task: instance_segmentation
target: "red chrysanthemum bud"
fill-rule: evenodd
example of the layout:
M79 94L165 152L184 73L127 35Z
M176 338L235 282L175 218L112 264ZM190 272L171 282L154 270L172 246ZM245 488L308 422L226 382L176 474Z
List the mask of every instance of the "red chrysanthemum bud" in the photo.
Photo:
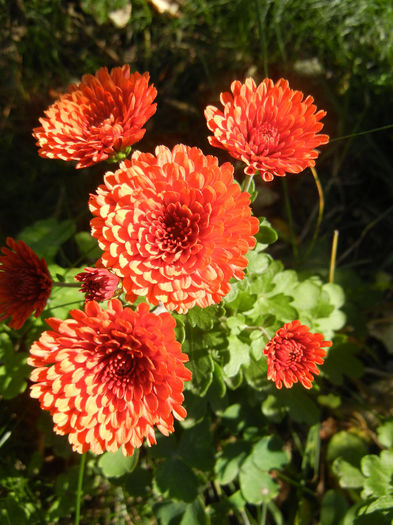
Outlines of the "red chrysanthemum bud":
M35 311L35 317L39 316L44 309L51 292L53 283L44 258L40 259L22 240L16 241L9 236L6 241L8 247L1 248L0 265L0 322L10 316L9 326L15 329L20 329L31 314Z
M119 278L104 268L96 268L86 267L83 272L80 273L75 276L76 280L83 283L80 290L81 292L85 293L85 300L94 300L99 302L111 299L114 295L119 282Z
M248 261L245 255L256 243L254 236L259 227L258 219L251 216L250 195L241 191L233 178L233 167L229 162L220 166L216 157L204 155L199 149L177 144L172 151L163 146L156 147L155 155L137 152L133 154L131 161L124 161L115 173L108 172L104 178L104 183L90 199L90 209L95 216L91 222L93 236L98 239L99 245L104 252L99 263L112 270L123 279L122 283L128 301L134 302L138 296L145 296L150 304L158 304L160 300L167 309L185 313L194 306L206 307L219 302L230 290L229 280L233 277L242 280Z
M257 86L252 78L248 78L244 84L235 80L231 85L231 93L227 92L221 93L220 100L224 107L223 112L213 106L209 106L204 110L208 128L215 134L207 138L211 145L228 151L230 155L245 162L247 166L244 171L248 175L253 175L257 169L265 181L271 181L276 176L283 176L287 173L299 173L307 167L313 167L318 154L315 148L329 141L328 135L318 134L324 125L319 121L326 115L325 111L317 111L310 95L303 101L303 92L291 90L287 80L281 79L275 84L267 78Z
M318 375L319 371L316 364L322 364L327 351L322 347L331 347L332 341L324 341L323 335L319 333L311 333L308 327L296 320L286 324L278 330L274 336L267 344L263 352L267 357L268 371L267 378L275 382L277 388L281 388L283 383L286 388L291 388L294 383L299 382L307 389L311 388L313 379L313 374Z
M124 455L132 455L135 448L140 447L145 439L149 446L155 443L155 427L165 436L174 431L174 417L180 420L185 418L186 410L182 407L184 382L191 379L191 372L184 365L188 358L175 338L175 321L168 312L156 315L150 312L146 303L139 304L135 311L128 307L124 308L118 299L109 300L107 310L102 310L96 301L85 302L85 311L75 310L69 312L72 318L64 321L53 318L47 320L51 330L44 332L31 348L28 363L33 366L31 396L38 399L42 408L49 411L53 418L55 432L62 435L67 434L73 449L80 453L90 450L98 455L106 451L114 452L121 447Z
M45 117L40 119L41 126L33 129L33 135L37 140L40 157L77 161L76 168L83 168L113 157L120 157L129 153L131 145L141 140L145 132L143 125L156 112L156 104L152 104L157 92L153 85L149 85L149 73L141 75L137 72L131 75L129 64L114 68L109 72L106 67L98 70L95 75L85 75L78 85L72 84L68 89L68 93L63 95L45 111Z

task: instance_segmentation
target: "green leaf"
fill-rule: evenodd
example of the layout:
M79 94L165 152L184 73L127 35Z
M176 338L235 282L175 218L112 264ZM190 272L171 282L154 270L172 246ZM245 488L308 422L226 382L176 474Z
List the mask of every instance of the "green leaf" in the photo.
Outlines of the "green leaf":
M55 317L61 319L67 319L69 316L69 311L73 309L83 309L84 303L84 294L79 291L79 288L75 287L61 287L55 286L52 290L51 295L48 301L47 306L42 316L44 319L48 317ZM48 265L48 267L51 274L57 273L57 272L64 276L66 281L72 283L76 283L74 276L83 271L84 268L73 268L66 270L55 264Z
M321 292L321 287L316 284L311 280L307 280L300 283L293 291L293 305L298 311L300 313L303 311L307 311L311 310L317 306L320 298Z
M2 363L0 367L0 395L6 399L10 399L25 391L27 384L27 379L30 375L31 369L26 363L27 357L27 353L18 353L14 351L11 339L9 337L6 333L0 333L0 360Z
M216 362L214 362L214 369L213 380L209 388L207 395L210 402L211 403L218 399L221 400L225 396L226 392L226 387L222 370L221 366Z
M244 404L236 403L228 406L222 415L222 419L225 425L236 435L242 431L246 425L247 412L247 408Z
M265 218L261 218L260 221L259 231L255 236L259 244L267 246L277 241L278 237L276 230L272 227L269 221Z
M183 502L165 502L156 504L153 508L154 516L158 518L160 525L178 525L182 516L187 508L187 504Z
M344 304L345 300L345 295L343 290L342 287L336 284L332 283L326 283L322 286L322 290L328 294L331 305L332 304L337 308L339 308Z
M364 367L361 361L355 356L361 349L358 345L349 342L345 342L340 344L335 344L329 351L322 368L323 375L327 377L333 384L338 385L344 384L344 376L348 376L350 378L359 378L363 375Z
M251 453L242 464L239 477L241 490L243 495L248 502L258 505L264 502L268 502L275 498L279 492L279 487L268 472L273 469L280 469L288 463L289 459L288 453L282 449L282 442L277 436L266 436L254 445Z
M339 457L334 460L332 467L333 471L339 479L340 486L344 488L358 488L363 486L364 478L359 469L347 461L343 457Z
M331 409L335 409L341 406L341 397L330 393L331 394L323 395L319 395L317 398L319 404L323 406L325 406Z
M146 468L142 468L138 465L131 473L125 475L119 482L129 495L134 498L141 497L145 497L151 489L153 477L152 470Z
M157 443L155 446L148 449L148 453L150 457L157 458L164 458L173 456L176 453L178 445L177 440L175 434L170 434L168 437L158 433L156 436Z
M103 252L98 245L97 239L93 238L90 233L85 231L82 231L75 234L74 237L80 253L82 257L88 261L97 261L101 256Z
M315 319L312 325L312 329L323 334L326 340L329 340L333 338L335 332L340 329L345 325L346 320L346 316L341 310L335 310L329 314L329 317Z
M182 346L183 351L188 354L189 358L187 366L192 372L192 380L189 385L199 396L204 396L212 382L213 376L214 365L211 353L208 348L204 347L202 338L200 333L193 329L188 328L186 334L186 338Z
M281 293L292 294L292 290L297 286L298 282L298 278L297 273L293 270L285 270L279 272L273 277L274 287L274 293L277 294Z
M249 365L243 367L244 375L246 381L249 386L257 390L260 390L268 385L269 382L266 377L267 373L267 361L265 356L260 355L260 357L258 360L251 357Z
M365 498L369 496L378 497L393 493L393 450L383 450L379 457L375 455L368 455L363 458L361 462L361 469L363 474L366 478L363 485L364 489L361 496Z
M354 466L359 468L361 459L367 452L367 448L365 442L357 435L353 433L344 431L340 431L333 435L328 444L327 451L327 458L330 463L336 458L341 457Z
M187 502L191 502L196 498L198 489L198 482L193 470L189 467L179 458L172 457L167 459L158 466L156 473L156 482L159 489L163 494L167 494L169 498L173 498Z
M279 486L272 478L269 473L261 469L248 457L244 462L241 469L239 478L241 491L246 501L255 505L259 505L264 502L268 502L275 498L279 493Z
M280 438L273 435L264 437L254 445L250 456L258 467L263 470L268 471L281 468L287 464L289 460L289 455L287 451L283 450L283 444Z
M280 324L291 321L299 317L296 309L291 305L293 298L282 293L272 296L267 295L258 298L254 306L248 313L246 314L253 318L258 317L262 315L271 314L275 315L278 320L280 320Z
M234 492L229 498L230 503L237 509L242 509L246 506L247 502L244 498L240 490Z
M212 329L216 320L224 314L222 307L218 305L212 305L205 308L201 308L198 306L193 307L187 314L185 317L185 322L187 322L193 327L197 327L205 331Z
M311 425L319 421L320 419L320 412L319 408L313 400L309 392L304 391L304 388L298 385L294 385L290 390L284 388L276 392L277 401L283 406L287 408L289 416L295 421L301 423L305 423Z
M229 443L224 446L217 460L214 468L218 482L222 485L227 484L234 480L239 473L241 464L250 452L250 446L248 442L244 441L235 441L237 442Z
M266 398L262 403L261 408L262 412L266 418L273 422L277 423L281 421L284 417L287 411L287 407L278 399L276 395L269 394Z
M342 493L336 490L328 490L324 495L322 499L321 505L320 518L320 525L334 525L338 524L345 514L348 508L348 505L344 496Z
M207 403L206 399L195 393L190 390L184 392L185 399L184 404L187 410L187 417L180 423L183 428L190 428L194 426L201 421L204 417L206 413Z
M50 219L40 220L24 229L19 236L39 257L43 257L46 261L48 263L52 262L61 245L71 237L75 231L75 226L74 221L70 220L59 222L54 218L48 218Z
M110 477L117 478L122 476L127 473L130 473L136 466L138 462L139 456L139 449L135 449L134 453L131 457L129 456L124 456L120 448L119 450L113 453L111 452L106 452L100 456L98 461L98 465L101 469L105 477Z
M250 361L250 345L241 341L238 337L231 335L228 338L229 362L225 364L223 370L226 375L230 378L236 376L240 369L241 365L248 365Z
M261 274L265 272L269 266L271 261L271 257L267 254L263 253L265 246L261 245L262 244L257 243L253 250L249 251L246 256L249 261L247 268L247 275L254 274Z
M368 501L364 506L359 509L359 514L372 514L377 513L374 518L374 525L376 523L375 518L381 518L386 517L391 519L386 521L387 525L392 525L393 513L393 495L389 495L381 496L371 502Z
M197 497L195 501L187 506L184 514L181 520L180 525L209 525L210 521L201 497Z
M377 433L379 442L384 446L388 448L393 448L393 418L390 418L377 428Z
M181 437L178 452L179 455L187 465L205 471L211 470L214 465L214 450L212 446L212 434L210 428L210 420L206 417L202 422L184 431Z

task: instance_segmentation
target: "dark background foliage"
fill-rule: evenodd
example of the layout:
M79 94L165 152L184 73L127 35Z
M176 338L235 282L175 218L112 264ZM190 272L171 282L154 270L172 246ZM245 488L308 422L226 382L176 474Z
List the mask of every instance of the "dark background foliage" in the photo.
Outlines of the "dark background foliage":
M103 66L112 67L128 63L139 72L148 71L158 91L158 111L147 124L146 136L135 147L148 152L161 143L171 147L179 141L219 157L222 162L231 160L225 152L209 147L203 110L207 104L218 104L219 92L228 90L231 82L252 75L255 79L287 77L291 86L313 96L318 108L327 110L324 129L333 140L323 148L316 167L325 193L325 212L318 240L309 254L305 249L312 236L318 208L317 193L310 171L286 177L300 256L293 258L281 179L268 184L256 181L260 193L253 204L256 214L266 216L278 231L280 240L269 251L306 276L315 271L326 279L333 231L339 230L336 280L345 288L347 324L343 332L346 339L341 356L326 363L325 395L334 395L318 402L321 409L322 474L312 470L309 447L313 442L304 426L316 424L320 415L304 393L295 391L291 408L289 398L267 395L261 417L258 394L232 390L225 399L230 408L247 395L248 405L238 419L228 412L221 413L223 425L214 429L217 450L231 453L225 440L240 434L246 446L255 438L257 425L281 436L293 459L286 474L300 481L295 491L282 480L277 506L282 503L286 523L311 523L310 511L301 509L304 485L311 487L320 502L322 491L331 488L331 508L350 501L350 494L338 492L331 465L344 449L356 455L356 467L366 449L356 438L368 437L367 453L378 453L381 441L387 448L393 445L386 436L392 424L376 434L376 427L391 414L392 330L393 197L392 128L342 139L342 137L393 124L393 8L389 0L189 0L166 2L179 8L176 15L160 11L148 0L0 0L0 109L0 163L1 177L0 240L13 236L42 219L68 220L74 231L88 231L90 216L87 206L88 193L95 190L108 166L104 165L76 171L70 163L40 159L31 133L43 112L70 83ZM27 393L1 401L0 443L9 459L0 463L2 482L0 496L18 524L27 519L20 508L30 509L30 523L71 522L66 513L74 504L78 465L65 439L52 435L50 419L30 400ZM100 467L111 481L106 480L97 466L91 466L85 482L85 509L91 523L149 523L151 508L138 504L151 497L152 473L143 464L118 485L104 465ZM198 469L196 485L212 466L197 463L185 450L195 441L192 428L161 442L151 457L162 458L180 441L180 460ZM22 383L13 385L15 393L24 389L21 356L43 327L33 325L13 338L15 353L4 368L19 372ZM213 382L203 403L188 391L186 400L191 422L197 421L208 402L220 414L219 381ZM214 484L203 494L205 503L213 505L216 524L234 510L230 505ZM56 253L54 262L66 268L80 259L80 244L64 231L66 241ZM222 351L223 341L214 339L213 318L195 315L198 322L193 327L196 340L213 330L209 343ZM214 452L205 426L197 434L213 458ZM166 519L169 511L163 504L153 508L162 523L180 523ZM166 473L163 466L155 481L165 489ZM228 305L243 316L240 301ZM358 432L353 443L347 434L354 426ZM334 407L336 393L342 399L339 408ZM337 467L341 482L347 471ZM198 498L191 511L198 517ZM326 486L317 485L318 475L325 480ZM152 461L142 448L141 459ZM282 419L286 409L291 418ZM336 522L325 518L324 525ZM236 171L242 181L241 166Z

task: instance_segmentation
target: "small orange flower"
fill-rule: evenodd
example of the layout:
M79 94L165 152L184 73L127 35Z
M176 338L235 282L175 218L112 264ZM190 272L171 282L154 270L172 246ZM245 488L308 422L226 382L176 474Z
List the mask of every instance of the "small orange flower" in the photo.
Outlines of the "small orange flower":
M119 278L104 268L96 268L86 267L83 272L76 275L75 279L83 283L80 290L84 293L86 300L104 301L110 299L114 296L116 290L119 282Z
M35 311L35 317L39 316L44 309L51 292L53 283L44 258L40 259L29 246L20 240L16 241L9 236L6 240L7 247L1 248L0 265L0 322L10 316L9 326L15 329L20 329L31 314Z
M267 78L257 86L252 78L248 78L243 85L235 80L231 85L232 94L228 92L221 93L220 100L224 107L223 112L213 106L209 106L204 110L208 128L215 134L207 138L211 145L228 151L230 155L247 163L245 170L246 175L253 175L258 169L264 181L271 181L276 176L283 176L287 173L299 173L307 167L314 167L318 153L314 148L329 141L329 137L318 133L324 125L319 121L326 115L325 111L317 111L310 95L303 101L303 92L291 90L287 80L281 79L275 84Z
M266 346L263 353L267 356L268 371L267 378L275 382L277 388L281 389L283 383L286 388L290 388L298 381L307 389L311 388L313 378L312 374L318 375L319 371L315 364L322 364L327 351L323 347L328 347L332 346L332 341L324 341L323 335L319 333L311 333L308 327L296 320L286 324L280 329L276 333Z
M219 166L217 158L204 155L199 149L177 144L172 151L163 146L156 148L156 155L135 152L131 160L124 161L115 173L107 173L104 178L105 184L98 187L97 195L91 195L90 208L95 217L91 222L93 236L98 239L99 245L104 252L100 263L121 277L127 300L133 302L139 296L145 296L151 304L164 303L167 309L185 313L194 306L206 307L219 302L230 290L229 280L233 277L242 280L248 262L244 254L256 244L253 235L258 231L258 219L251 216L249 193L242 193L233 178L233 168L229 163Z
M70 161L78 161L76 168L83 168L123 153L133 144L142 139L146 130L141 128L156 111L156 104L152 103L157 93L153 85L149 86L149 73L141 75L137 72L131 75L129 65L113 68L109 73L106 67L99 69L95 75L84 75L80 83L70 85L67 93L63 95L45 111L46 117L40 119L41 126L33 129L33 135L37 140L39 156Z
M186 410L182 407L184 382L191 379L191 373L183 364L188 360L175 338L175 321L168 312L157 315L150 313L146 303L139 304L136 311L128 307L124 308L119 300L113 298L104 312L95 301L85 302L85 312L76 309L70 312L72 318L64 321L53 318L47 320L51 330L44 332L31 348L28 363L33 366L31 396L38 399L42 408L49 411L53 418L55 432L62 435L67 434L73 449L80 453L90 450L98 455L106 451L114 452L121 447L124 455L132 455L135 449L142 445L144 438L149 446L155 443L154 425L165 436L174 431L174 417L182 421L186 415Z

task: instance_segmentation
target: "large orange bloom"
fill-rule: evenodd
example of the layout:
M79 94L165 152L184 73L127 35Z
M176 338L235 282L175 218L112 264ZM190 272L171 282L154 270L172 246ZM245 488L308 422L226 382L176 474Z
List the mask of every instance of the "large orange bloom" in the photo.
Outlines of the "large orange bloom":
M75 168L84 168L117 155L141 139L146 131L141 127L156 112L156 104L152 103L157 93L153 85L149 86L149 73L141 75L137 72L131 75L129 65L113 68L109 73L106 67L99 69L95 75L84 75L79 85L71 84L67 92L45 111L46 118L40 118L41 127L33 129L33 135L37 140L40 157L79 161Z
M6 240L7 247L1 248L0 265L0 322L10 316L9 326L15 329L20 329L31 314L35 311L35 317L39 316L44 309L52 289L52 280L45 261L37 256L30 247L20 240L16 241L9 236Z
M68 434L69 441L77 452L82 453L88 450L98 454L108 451L115 451L121 447L124 455L132 455L135 448L142 446L144 438L149 446L155 442L154 426L166 436L173 431L174 416L182 420L187 414L182 406L184 382L191 378L191 372L183 365L188 359L175 338L175 322L168 312L157 315L150 313L146 303L140 304L135 312L129 307L124 308L119 300L113 298L104 312L94 300L85 303L85 312L76 309L70 312L72 318L64 321L52 318L47 321L52 330L44 332L31 348L28 363L35 368L31 375L31 397L38 398L42 408L49 411L53 418L55 432L62 435Z
M269 341L264 350L264 353L267 357L268 371L267 378L275 382L277 388L281 389L283 383L286 388L291 388L293 384L299 381L304 387L308 389L312 387L313 374L318 375L320 371L315 364L322 364L327 351L322 347L331 347L332 341L324 341L323 335L319 333L311 333L306 325L302 325L298 319L286 324L276 332L273 338Z
M258 87L252 78L248 78L243 85L235 80L231 85L232 94L228 92L221 93L220 100L224 107L223 112L213 106L209 106L204 110L208 128L215 134L208 138L210 145L227 150L234 158L243 160L247 165L244 171L248 175L253 175L257 169L265 181L271 181L276 176L283 176L287 173L299 173L307 167L314 167L318 153L314 148L329 141L329 137L318 133L324 125L319 121L326 115L325 111L317 111L310 95L303 101L303 92L291 90L287 80L281 79L275 84L267 77Z
M233 168L229 163L219 166L216 157L206 156L198 149L177 144L172 151L163 146L156 147L156 155L135 152L131 161L125 161L115 173L106 173L104 183L90 199L90 209L97 217L91 220L92 235L98 239L99 245L104 252L100 263L122 277L127 299L132 302L139 296L145 296L152 305L162 301L168 309L184 313L196 305L203 307L219 302L230 290L229 280L233 277L242 280L247 261L244 254L256 244L253 235L258 231L258 219L251 216L249 193L242 193L233 178Z

